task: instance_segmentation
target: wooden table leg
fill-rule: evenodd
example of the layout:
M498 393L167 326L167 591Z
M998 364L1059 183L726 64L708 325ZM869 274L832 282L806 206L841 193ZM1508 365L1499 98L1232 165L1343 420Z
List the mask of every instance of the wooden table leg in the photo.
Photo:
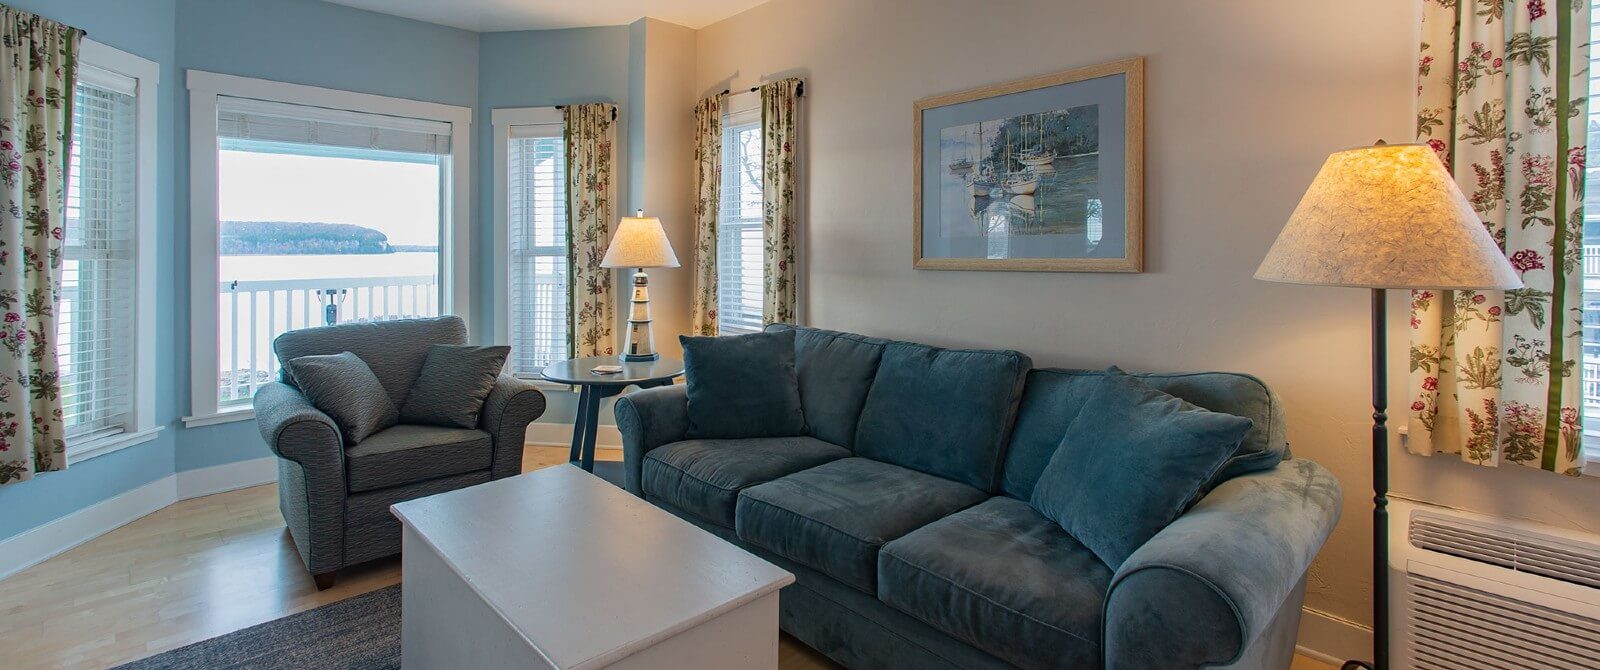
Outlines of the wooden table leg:
M586 417L588 412L588 408L592 395L590 386L584 385L580 387L580 394L577 408L573 423L573 435L569 455L569 463L579 463L585 438Z
M585 413L582 419L585 425L585 434L582 449L582 459L581 466L585 471L593 473L599 408L603 396L599 391L587 391L591 387L586 386L585 388L589 395L588 403L585 408Z

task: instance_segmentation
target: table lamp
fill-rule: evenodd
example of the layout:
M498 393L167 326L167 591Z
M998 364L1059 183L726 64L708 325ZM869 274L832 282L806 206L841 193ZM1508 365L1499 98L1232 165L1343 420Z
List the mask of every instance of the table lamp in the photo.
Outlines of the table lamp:
M1388 665L1388 543L1387 494L1388 482L1386 308L1385 289L1497 290L1521 287L1521 281L1475 211L1431 148L1416 144L1388 145L1380 141L1376 145L1336 152L1327 159L1254 276L1269 282L1371 288L1372 405L1374 622L1374 661L1348 661L1343 667L1385 670Z
M625 362L652 361L660 359L654 347L648 293L648 278L644 268L676 268L680 265L659 219L655 217L645 217L642 209L633 217L623 217L600 265L606 268L638 268L633 277L633 288L628 322L629 326L628 340L621 358Z

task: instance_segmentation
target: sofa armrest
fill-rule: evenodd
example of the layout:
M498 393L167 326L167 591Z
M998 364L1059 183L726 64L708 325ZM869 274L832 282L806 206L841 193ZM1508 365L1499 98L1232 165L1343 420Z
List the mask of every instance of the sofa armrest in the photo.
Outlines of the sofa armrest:
M480 428L492 436L494 448L491 464L491 478L497 479L520 474L528 425L544 413L547 399L532 382L502 375L497 380L485 402L480 415Z
M335 422L328 415L317 409L299 390L280 382L270 382L261 386L253 399L253 407L258 428L264 440L275 455L310 468L335 471L343 478L343 438Z
M1234 663L1264 633L1282 607L1300 608L1301 602L1287 603L1339 518L1342 499L1339 483L1329 471L1312 461L1297 459L1284 462L1274 470L1237 477L1223 483L1129 557L1113 577L1106 600L1103 637L1106 669L1158 667L1191 668Z
M616 423L622 438L624 451L625 489L642 497L642 467L645 454L656 447L685 439L688 428L687 391L685 385L670 385L643 390L620 397L616 402L614 410Z

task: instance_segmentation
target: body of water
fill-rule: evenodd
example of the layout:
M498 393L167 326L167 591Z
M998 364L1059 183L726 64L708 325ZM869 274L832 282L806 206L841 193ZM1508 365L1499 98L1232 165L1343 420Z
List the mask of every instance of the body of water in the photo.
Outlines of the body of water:
M219 279L224 282L332 278L365 278L426 275L437 275L439 268L439 252L400 252L387 254L289 255L229 255L219 257Z

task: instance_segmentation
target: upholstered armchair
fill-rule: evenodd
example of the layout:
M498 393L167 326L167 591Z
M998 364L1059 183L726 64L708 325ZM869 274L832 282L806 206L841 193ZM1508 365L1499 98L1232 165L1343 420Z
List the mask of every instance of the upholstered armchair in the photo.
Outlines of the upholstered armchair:
M257 424L267 444L278 458L280 508L296 547L319 589L331 587L337 569L400 552L401 530L388 508L392 504L519 474L526 426L545 411L545 397L530 383L501 375L484 403L476 429L398 424L347 447L335 421L318 409L299 391L285 364L282 381L262 385L253 401ZM352 352L369 366L396 406L403 406L433 344L466 344L466 328L459 316L438 318L349 324L292 331L277 337L272 347L281 364L302 356Z

